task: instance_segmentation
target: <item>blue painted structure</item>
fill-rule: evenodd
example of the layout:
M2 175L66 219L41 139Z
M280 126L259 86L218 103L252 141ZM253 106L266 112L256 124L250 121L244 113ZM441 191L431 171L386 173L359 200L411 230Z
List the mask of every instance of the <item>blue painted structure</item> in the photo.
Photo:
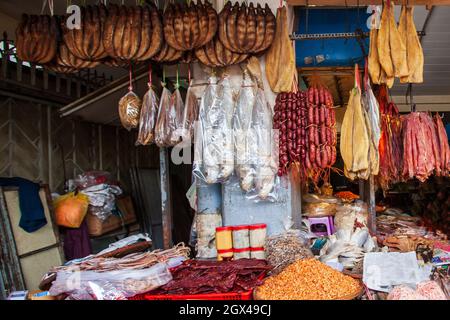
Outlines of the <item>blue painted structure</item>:
M296 63L298 67L353 67L355 63L363 63L363 54L360 46L356 38L351 38L347 39L296 40ZM295 34L311 34L355 32L355 30L360 29L364 32L368 32L369 30L366 25L367 19L371 16L366 12L366 8L336 9L313 9L297 8L296 11L297 25L294 29ZM367 37L364 41L364 46L367 54L369 49L369 40ZM305 63L305 58L309 58L313 62L309 64ZM321 55L326 59L322 62L317 62Z

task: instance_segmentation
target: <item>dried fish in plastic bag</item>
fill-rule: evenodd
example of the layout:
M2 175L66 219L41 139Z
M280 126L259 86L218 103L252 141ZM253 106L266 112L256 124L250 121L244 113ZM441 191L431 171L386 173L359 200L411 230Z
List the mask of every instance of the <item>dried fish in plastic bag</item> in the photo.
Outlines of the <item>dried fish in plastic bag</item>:
M262 200L266 200L274 189L275 185L275 179L278 167L277 158L278 160L278 150L275 145L274 137L272 129L273 127L273 119L272 110L268 103L267 103L263 89L258 88L256 95L256 101L253 111L251 128L256 138L256 146L255 181L256 195Z
M228 76L223 77L219 83L217 77L213 75L210 77L208 86L205 90L200 103L199 118L196 129L194 159L194 174L208 183L224 182L233 173L234 155L231 126L231 122L234 106L231 87Z
M139 121L140 111L142 103L140 99L134 92L130 90L127 94L120 99L119 104L119 114L121 122L124 128L128 130L138 127Z
M200 104L200 100L204 92L207 85L203 80L199 82L194 79L190 80L190 85L187 91L185 105L182 122L182 131L181 136L183 141L187 142L192 145L194 139L195 123L198 119Z
M168 114L170 106L170 98L171 94L169 90L168 90L163 83L163 88L161 96L158 114L155 129L155 142L158 147L163 147L167 146L167 141L166 143L168 132Z
M155 138L155 126L157 121L159 101L157 96L150 84L149 89L144 96L143 99L140 117L139 124L139 131L137 140L135 145L148 145L154 142Z
M237 99L234 116L233 117L233 132L235 147L236 170L240 181L241 188L246 192L251 191L254 186L255 166L256 142L256 138L251 129L252 117L252 113L256 98L255 93L255 86L245 71L244 76L240 91Z
M177 87L170 97L170 101L169 108L167 116L168 116L167 127L167 131L166 141L168 146L174 146L178 144L181 140L182 123L184 108L184 103L182 99L181 94L178 87Z

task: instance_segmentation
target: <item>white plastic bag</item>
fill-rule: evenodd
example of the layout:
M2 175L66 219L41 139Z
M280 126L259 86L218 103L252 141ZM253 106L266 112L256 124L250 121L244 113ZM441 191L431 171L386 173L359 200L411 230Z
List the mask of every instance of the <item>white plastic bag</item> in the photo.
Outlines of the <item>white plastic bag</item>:
M57 272L57 277L50 289L50 294L56 296L64 293L79 292L85 291L90 293L90 286L89 282L94 282L99 284L104 283L109 283L122 292L127 298L138 294L147 292L166 284L172 280L172 276L165 263L159 263L149 268L137 270L123 270L103 272L89 271L83 271L69 272L63 271Z

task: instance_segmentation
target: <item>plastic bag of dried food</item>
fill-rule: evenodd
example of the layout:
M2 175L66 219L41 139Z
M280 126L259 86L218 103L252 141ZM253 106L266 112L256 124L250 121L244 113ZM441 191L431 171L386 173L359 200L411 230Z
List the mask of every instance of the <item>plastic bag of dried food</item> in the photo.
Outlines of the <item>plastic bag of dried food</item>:
M107 283L119 290L127 297L129 297L155 289L166 284L172 280L172 276L166 264L164 263L159 263L151 267L138 270L122 270L102 272L90 271L81 271L71 272L63 271L57 272L57 276L49 291L51 295L59 295L65 293L69 294L75 291L79 292L83 291L91 293L92 289L89 282L94 282L99 284L103 283Z
M257 149L257 140L254 133L251 129L253 110L256 100L255 87L249 76L244 71L244 76L237 100L233 120L233 134L235 146L235 157L237 174L240 180L240 186L244 192L249 192L254 188L255 178L255 168Z
M169 101L170 101L167 116L167 129L166 127L167 132L166 141L168 146L174 146L178 144L181 140L182 125L184 108L184 103L177 84L175 91L172 94Z
M308 235L298 230L289 230L287 232L267 238L265 246L266 259L274 268L270 274L279 274L284 268L298 260L312 258L313 254L309 248L308 243Z
M255 138L256 144L254 158L255 174L254 179L255 187L254 196L261 200L273 200L277 197L274 193L278 166L278 148L276 148L275 139L273 132L273 117L272 110L265 97L264 90L258 87L256 94L255 104L253 109L251 129Z
M130 130L133 128L137 128L139 123L140 112L142 103L140 99L134 92L130 90L127 94L120 99L119 104L119 114L121 122L124 128Z
M216 183L225 181L232 173L234 168L234 154L233 137L231 127L234 104L232 94L232 90L229 77L225 75L219 82L215 76L211 76L209 80L209 84L204 93L200 103L199 120L197 124L195 139L194 164L194 174L207 183Z
M361 226L367 226L368 216L368 209L367 205L362 201L358 200L353 204L346 204L337 207L336 212L334 219L335 230L348 230L353 231L355 227L355 222Z
M157 119L158 114L159 100L155 92L149 83L149 88L143 98L141 112L140 114L138 138L135 145L148 145L154 142L155 138L155 127Z
M170 91L166 88L164 83L162 82L163 88L160 100L159 108L157 118L155 129L155 142L158 147L164 147L168 146L167 142L168 130L168 115L170 107L170 99L171 95Z
M187 91L184 112L183 111L182 128L181 137L184 142L191 144L193 143L194 135L195 123L198 119L199 109L199 100L203 93L206 86L201 84L197 84L193 78Z

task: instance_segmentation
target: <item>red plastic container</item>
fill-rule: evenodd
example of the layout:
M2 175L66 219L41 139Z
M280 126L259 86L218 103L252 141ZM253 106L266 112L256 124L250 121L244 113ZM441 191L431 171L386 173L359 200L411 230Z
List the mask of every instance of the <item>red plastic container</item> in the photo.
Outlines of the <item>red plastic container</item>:
M151 301L160 300L158 301L165 300L253 300L253 290L248 290L250 291L239 293L211 293L207 294L187 295L160 295L142 294L127 299L129 300L153 300ZM265 275L264 271L259 277L260 280L264 279Z

